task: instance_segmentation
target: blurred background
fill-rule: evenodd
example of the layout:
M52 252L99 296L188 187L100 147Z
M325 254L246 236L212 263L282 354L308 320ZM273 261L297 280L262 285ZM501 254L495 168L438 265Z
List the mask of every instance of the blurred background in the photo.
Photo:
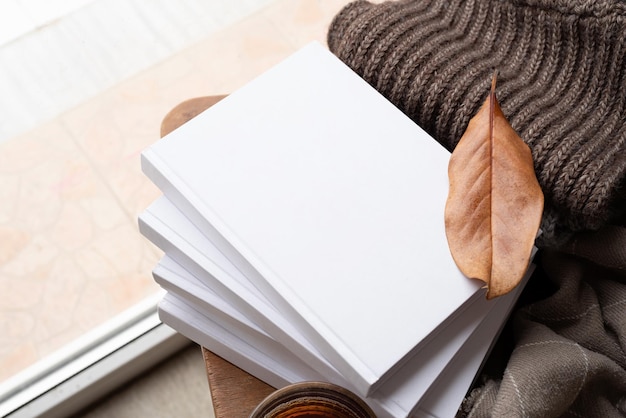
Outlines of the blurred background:
M141 302L158 295L159 289L152 279L150 271L162 254L137 231L137 215L160 194L140 172L140 151L158 139L161 120L175 105L189 98L231 92L310 41L317 40L324 43L327 26L347 0L0 0L0 383L5 383L34 365L40 365L53 354ZM204 386L196 390L210 402L200 350L193 346L188 357L175 358L163 376L173 382L203 382ZM172 403L176 396L167 397L153 395L152 402ZM173 416L164 410L151 416ZM118 395L130 402L136 395ZM179 409L176 416L190 416ZM195 407L210 408L208 402Z

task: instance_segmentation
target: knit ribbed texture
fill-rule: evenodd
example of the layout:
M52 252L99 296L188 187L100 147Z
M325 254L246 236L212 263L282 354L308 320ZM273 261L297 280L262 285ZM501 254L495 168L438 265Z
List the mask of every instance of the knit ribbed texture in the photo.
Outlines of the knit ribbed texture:
M461 137L469 122L487 96L494 67L499 71L497 93L503 111L513 127L532 150L537 176L546 198L546 208L542 225L544 243L551 246L574 231L598 228L626 211L624 188L626 181L626 1L580 0L405 0L376 4L360 1L349 4L334 19L328 33L329 49L448 149L452 150Z

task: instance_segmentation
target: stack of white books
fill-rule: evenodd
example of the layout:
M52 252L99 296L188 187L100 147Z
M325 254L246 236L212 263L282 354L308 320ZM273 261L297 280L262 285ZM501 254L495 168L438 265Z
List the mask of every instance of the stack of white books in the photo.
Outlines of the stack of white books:
M462 276L451 257L444 232L444 208L448 190L447 168L450 153L320 44L312 43L143 151L142 169L164 194L139 216L140 231L166 253L154 269L154 279L167 291L158 309L164 323L276 388L302 381L325 381L341 385L363 398L380 417L453 417L503 325L522 287L488 302L480 283Z

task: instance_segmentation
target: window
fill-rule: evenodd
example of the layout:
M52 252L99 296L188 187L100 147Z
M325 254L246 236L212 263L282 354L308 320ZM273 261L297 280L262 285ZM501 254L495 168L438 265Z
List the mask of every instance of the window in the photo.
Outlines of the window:
M145 363L156 351L149 347L162 345L164 354L185 342L159 323L155 306L161 292L149 273L162 254L137 231L137 214L160 194L140 172L139 153L158 138L160 120L172 107L207 87L206 80L215 63L198 54L181 54L201 40L266 5L270 0L243 0L235 2L195 0L7 0L0 5L0 169L0 313L0 414L7 414L70 377L89 367L101 367L100 376L109 376L118 367L133 358ZM83 381L80 385L101 390L104 386Z

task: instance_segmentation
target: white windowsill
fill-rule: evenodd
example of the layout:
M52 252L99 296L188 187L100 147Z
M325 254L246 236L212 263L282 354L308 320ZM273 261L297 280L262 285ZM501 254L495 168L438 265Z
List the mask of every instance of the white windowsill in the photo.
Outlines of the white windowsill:
M159 321L156 304L163 294L159 293L153 297L147 299L76 341L0 385L0 416L13 418L42 416L51 417L66 417L76 412L147 369L188 345L190 341Z

